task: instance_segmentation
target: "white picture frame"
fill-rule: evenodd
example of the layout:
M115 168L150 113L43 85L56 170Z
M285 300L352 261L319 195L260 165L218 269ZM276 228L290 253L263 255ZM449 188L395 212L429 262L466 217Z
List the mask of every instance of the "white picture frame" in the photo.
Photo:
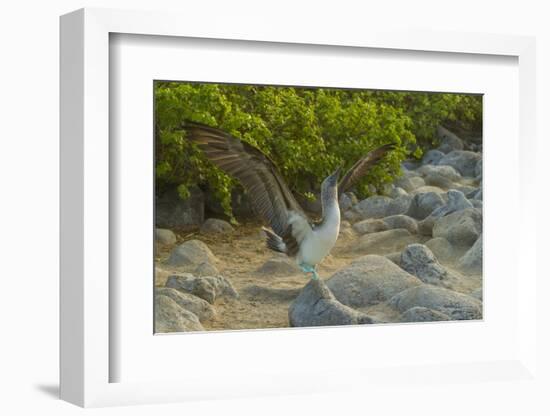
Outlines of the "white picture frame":
M112 382L111 365L120 358L110 347L110 307L113 311L109 276L113 265L109 250L110 207L110 172L113 168L109 153L109 80L109 34L147 35L309 45L331 45L335 47L373 48L391 50L428 51L437 53L499 55L517 58L519 70L519 200L519 212L531 212L534 192L529 178L535 168L533 146L535 139L535 43L533 38L506 35L412 32L350 30L328 35L321 27L304 32L289 30L282 32L276 25L240 26L240 32L235 34L233 22L218 21L216 25L203 26L201 22L171 13L126 11L101 9L83 9L61 17L61 343L61 398L81 406L98 406L176 401L215 397L242 397L257 395L328 391L341 388L344 373L356 385L373 385L374 380L392 382L388 374L403 376L398 370L385 367L377 369L370 368L367 375L362 369L330 368L329 377L319 377L319 373L294 373L285 369L264 379L231 383L229 376L214 384L206 377L178 381ZM517 311L514 315L521 323L516 334L517 348L497 360L462 363L442 362L439 367L442 377L481 380L474 375L485 371L484 377L522 380L536 376L536 321L534 253L536 217L522 214L518 234L517 268L523 271L522 279L518 280ZM419 362L415 370L417 381L433 377L434 367Z

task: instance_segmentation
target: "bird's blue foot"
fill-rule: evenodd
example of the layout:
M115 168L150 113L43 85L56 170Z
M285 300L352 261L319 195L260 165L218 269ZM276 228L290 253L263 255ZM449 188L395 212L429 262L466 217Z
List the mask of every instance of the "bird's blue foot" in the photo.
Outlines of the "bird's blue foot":
M303 263L299 265L301 269L304 273L312 273L312 278L313 280L317 280L319 277L314 266L313 268L313 266Z

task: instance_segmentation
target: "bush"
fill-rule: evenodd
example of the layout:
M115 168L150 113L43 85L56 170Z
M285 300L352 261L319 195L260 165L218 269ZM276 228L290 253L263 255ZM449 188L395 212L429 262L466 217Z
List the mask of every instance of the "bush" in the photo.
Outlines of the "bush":
M360 157L376 147L386 143L395 143L398 147L386 159L385 165L374 167L367 177L359 183L356 190L360 197L365 197L399 175L401 161L410 155L421 157L423 147L431 147L436 126L443 120L455 118L460 108L461 114L478 114L462 96L450 94L426 94L314 88L306 88L183 83L179 82L155 82L155 97L156 186L158 194L171 187L177 187L182 198L187 198L191 186L207 187L221 203L227 215L232 217L230 202L232 189L239 184L208 161L197 148L185 139L181 126L184 119L201 122L221 129L257 147L273 159L293 192L311 199L318 190L322 179L342 163L347 169Z

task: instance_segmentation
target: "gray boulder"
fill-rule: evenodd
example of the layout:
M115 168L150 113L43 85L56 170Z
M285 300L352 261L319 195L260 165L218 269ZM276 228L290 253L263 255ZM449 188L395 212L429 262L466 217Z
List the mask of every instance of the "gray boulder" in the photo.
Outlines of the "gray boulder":
M433 237L440 237L444 238L454 245L465 246L472 246L482 233L482 214L476 208L469 208L467 209L452 213L437 220L433 228Z
M474 195L473 195L472 199L477 200L481 200L479 201L483 200L483 194L482 189L478 189L480 190Z
M205 300L191 294L183 292L173 288L164 287L160 288L155 288L155 296L165 296L170 298L178 304L182 308L193 313L193 314L197 316L200 321L212 319L215 315L215 309Z
M340 196L339 201L340 210L343 212L349 209L353 206L358 203L358 200L356 196L351 192L348 192L344 193Z
M482 249L483 243L482 233L480 235L474 244L460 259L458 263L458 267L462 270L469 273L481 273L482 271L483 247Z
M375 254L384 254L389 252L402 251L407 245L417 241L416 237L411 234L408 230L401 228L362 235L351 249L356 253Z
M193 274L200 277L203 276L217 276L219 273L218 269L211 263L209 262L205 262L201 263L194 269L192 274Z
M470 203L471 202L473 207L482 210L483 208L483 201L475 199L470 199Z
M361 220L362 218L362 216L357 212L351 209L344 212L342 216L345 220L351 223L354 223Z
M422 160L422 164L425 165L432 165L437 164L438 161L443 157L444 157L444 153L439 150L435 149L431 149L424 154Z
M458 182L463 178L457 170L450 166L442 165L444 166L436 165L425 165L418 169L418 173L422 174L425 178L430 175L436 175L441 177L447 179L452 182Z
M451 166L457 170L462 176L473 177L475 176L475 169L478 162L482 157L480 153L473 152L469 151L455 150L444 156L438 163L440 165L446 165Z
M419 306L431 309L447 315L453 320L461 320L482 319L482 305L480 301L472 297L467 295L431 285L424 284L422 285L413 287L400 292L390 299L389 305L402 312L404 312L411 308Z
M480 287L471 292L470 296L471 296L481 301L483 301L483 291L482 287Z
M417 306L409 309L402 313L401 318L400 317L401 322L425 322L444 321L452 319L447 315L438 311L424 307Z
M446 191L441 188L436 186L427 185L416 189L410 193L412 196L423 193L427 193L432 192L439 194L444 194Z
M476 177L481 177L483 172L483 168L482 165L483 161L481 158L476 164L474 171L475 178Z
M289 322L292 327L328 326L337 325L346 325L369 324L374 321L367 315L342 304L334 296L322 280L317 280L311 280L304 288L300 294L289 307Z
M353 209L364 219L371 218L382 218L393 215L401 214L407 211L410 201L410 196L404 196L393 199L389 197L376 195L363 200L356 204Z
M176 236L172 231L168 229L164 229L156 228L155 231L155 239L157 243L164 245L172 245L176 243Z
M444 262L453 260L456 256L454 248L449 241L444 238L437 237L429 240L425 244L431 251L439 261L444 261Z
M202 331L204 330L197 316L191 312L181 307L170 297L162 295L155 296L155 308L154 312L155 318L155 326L154 330L156 333L177 332Z
M401 254L400 265L404 270L417 277L423 282L429 284L441 286L448 286L447 281L448 274L446 269L439 263L433 253L424 244L410 244Z
M379 219L368 219L355 223L352 228L358 233L361 234L374 233L382 231L386 231L388 228L387 224L383 220Z
M189 271L193 270L202 263L206 262L213 263L217 261L217 259L206 244L198 240L189 240L174 248L166 262L167 265Z
M435 209L430 215L436 218L440 218L446 215L469 208L473 208L472 204L465 196L461 191L452 189L447 192L447 200L446 204L442 206Z
M420 193L415 195L412 199L409 207L406 213L408 216L416 219L421 220L425 218L431 214L435 209L445 205L445 202L443 198L440 194L433 192L429 192L427 193Z
M271 302L290 302L294 300L299 296L301 289L297 288L280 288L268 286L253 285L249 285L242 289L242 290L250 299L254 301Z
M437 131L437 135L440 140L440 145L438 149L444 153L448 153L454 150L460 150L464 149L464 144L462 140L455 134L445 128L441 126L438 126Z
M199 297L212 304L217 300L215 299L226 297L232 299L237 298L238 294L229 281L225 278L221 276L209 276L197 277L187 273L180 274L176 274L169 277L166 283L166 287L173 288Z
M231 234L235 231L232 225L226 221L219 219L213 218L209 218L201 225L200 232L203 234Z
M198 226L204 222L204 194L199 188L191 188L189 197L185 200L181 199L176 189L171 190L167 192L160 197L156 199L155 220L157 228L188 228Z
M436 173L431 173L427 175L426 175L424 179L425 179L425 183L430 186L438 187L442 189L449 189L454 187L455 186L454 182L453 182L447 178Z
M424 186L425 184L424 180L419 176L404 176L394 181L394 185L403 189L408 192L411 192L420 187Z
M395 199L403 196L408 196L408 193L402 188L394 186L388 194L388 196Z
M355 308L366 307L386 301L396 294L404 290L421 284L420 280L406 272L384 256L368 255L360 258L353 262L348 266L336 272L327 282L328 287L339 301L348 306Z
M395 215L387 217L382 220L387 227L387 229L393 229L402 228L407 230L411 233L417 233L418 229L417 222L412 218L406 215L401 214Z
M257 269L257 273L267 276L288 276L296 274L301 272L301 271L295 262L287 257L282 257L277 256L267 260L264 264Z

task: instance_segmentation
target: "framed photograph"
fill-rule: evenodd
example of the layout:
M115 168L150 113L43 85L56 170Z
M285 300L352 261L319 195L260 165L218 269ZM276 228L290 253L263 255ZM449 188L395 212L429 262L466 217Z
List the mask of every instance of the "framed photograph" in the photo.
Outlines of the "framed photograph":
M329 391L388 383L420 383L437 380L523 380L534 375L535 323L534 216L526 215L532 203L529 176L534 166L534 46L532 38L501 35L352 32L328 35L319 28L304 34L268 26L234 34L229 23L208 27L173 14L85 9L61 17L61 398L84 407ZM505 227L506 218L518 218L518 227Z

